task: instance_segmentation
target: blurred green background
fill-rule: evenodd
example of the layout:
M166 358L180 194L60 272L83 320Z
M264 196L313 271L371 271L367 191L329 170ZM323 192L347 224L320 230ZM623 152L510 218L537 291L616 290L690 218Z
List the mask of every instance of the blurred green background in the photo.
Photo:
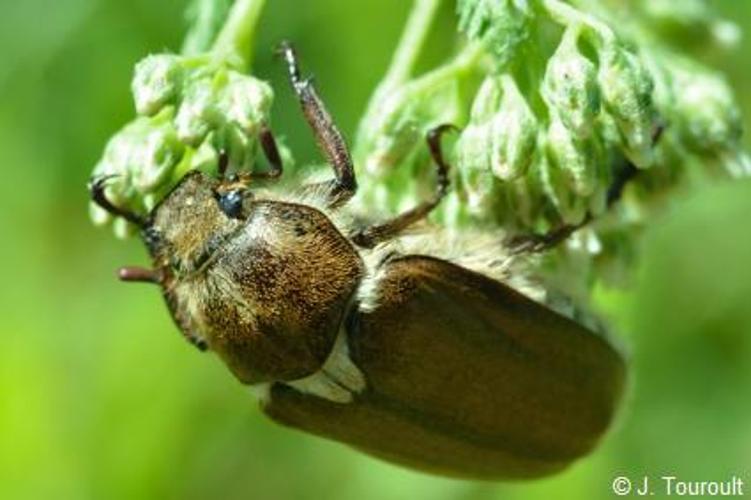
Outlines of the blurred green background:
M2 266L0 357L0 499L252 498L293 499L405 498L462 499L610 498L613 477L672 474L685 479L722 480L737 475L751 482L751 181L722 182L677 195L667 211L654 219L644 241L642 258L632 289L602 294L604 307L632 352L633 382L630 397L615 429L596 452L557 477L529 483L499 484L448 480L407 471L361 455L341 445L278 427L262 417L250 395L214 358L195 351L177 334L156 287L118 284L113 271L117 265L147 263L139 241L117 242L109 231L92 228L87 216L85 182L109 135L133 115L129 86L133 64L149 52L180 48L185 0L150 1L76 0L4 2L0 4L0 131ZM283 69L271 59L271 49L282 37L295 40L339 123L351 137L369 94L385 68L410 4L404 0L314 1L276 0L269 2L260 29L255 73L271 80L278 92L273 115L275 128L286 133L299 161L317 161L314 146L285 83ZM742 26L748 35L734 51L703 53L704 61L727 72L749 120L751 111L751 2L716 1L719 9ZM432 50L440 56L454 30L448 10L441 21Z

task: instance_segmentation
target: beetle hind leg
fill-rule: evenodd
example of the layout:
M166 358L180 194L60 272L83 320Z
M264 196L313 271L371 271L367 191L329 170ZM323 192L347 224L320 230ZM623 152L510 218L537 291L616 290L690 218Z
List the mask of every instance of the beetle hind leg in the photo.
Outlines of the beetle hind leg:
M450 166L443 156L440 143L443 134L451 130L455 130L455 126L448 124L443 124L429 131L426 137L426 141L432 158L436 166L437 178L437 188L432 198L421 203L409 210L385 222L367 227L352 236L352 240L359 246L365 248L373 248L379 243L394 237L411 225L425 218L440 202L448 191L449 183L448 171Z

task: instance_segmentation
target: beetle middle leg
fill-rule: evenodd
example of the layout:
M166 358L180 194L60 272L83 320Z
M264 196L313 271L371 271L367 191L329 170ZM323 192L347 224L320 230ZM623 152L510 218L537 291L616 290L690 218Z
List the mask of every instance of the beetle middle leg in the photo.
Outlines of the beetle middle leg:
M421 203L409 210L383 223L370 226L361 230L352 237L353 242L362 248L372 248L379 243L392 238L414 223L424 218L437 206L448 191L449 181L448 174L449 166L444 157L441 148L441 138L447 131L456 129L453 125L443 124L429 131L426 137L431 156L437 168L437 188L432 198Z
M297 56L291 44L285 41L280 44L278 52L286 61L292 86L299 100L306 120L312 129L317 141L318 145L326 159L332 165L335 175L335 179L327 184L331 207L337 207L347 202L355 193L357 189L357 185L351 156L343 136L334 123L332 118L316 91L310 78L301 78Z

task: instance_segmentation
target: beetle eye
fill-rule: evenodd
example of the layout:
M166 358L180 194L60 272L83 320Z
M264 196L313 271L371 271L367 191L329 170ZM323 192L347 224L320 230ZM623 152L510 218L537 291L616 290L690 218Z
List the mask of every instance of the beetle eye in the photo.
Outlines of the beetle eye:
M217 200L220 208L228 217L237 219L242 218L242 212L244 196L239 190L232 190L218 195Z

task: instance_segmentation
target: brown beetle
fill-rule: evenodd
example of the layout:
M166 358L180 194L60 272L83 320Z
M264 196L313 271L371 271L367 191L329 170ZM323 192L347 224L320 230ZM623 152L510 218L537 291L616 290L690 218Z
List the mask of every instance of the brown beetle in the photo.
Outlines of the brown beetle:
M124 268L119 274L123 280L159 283L176 324L192 344L216 352L241 382L254 386L261 395L262 410L278 422L353 445L367 453L422 470L454 476L481 478L532 478L556 472L592 450L610 424L622 394L626 369L622 356L605 337L517 291L526 287L509 259L493 258L480 265L464 260L451 261L429 247L434 234L403 235L405 229L424 218L439 202L448 188L447 166L438 144L447 127L438 127L426 139L437 168L438 188L433 198L386 222L367 225L350 216L347 203L357 190L355 176L348 149L310 81L301 79L292 47L284 43L281 49L306 118L335 174L332 181L306 185L293 194L247 188L251 175L226 176L226 158L220 164L220 179L196 171L188 174L145 219L111 204L103 193L107 179L97 179L91 184L92 199L105 209L138 225L153 259L154 269ZM279 177L283 168L272 135L265 129L260 140L272 169L266 176ZM570 229L521 247L516 254L553 244L569 234Z

